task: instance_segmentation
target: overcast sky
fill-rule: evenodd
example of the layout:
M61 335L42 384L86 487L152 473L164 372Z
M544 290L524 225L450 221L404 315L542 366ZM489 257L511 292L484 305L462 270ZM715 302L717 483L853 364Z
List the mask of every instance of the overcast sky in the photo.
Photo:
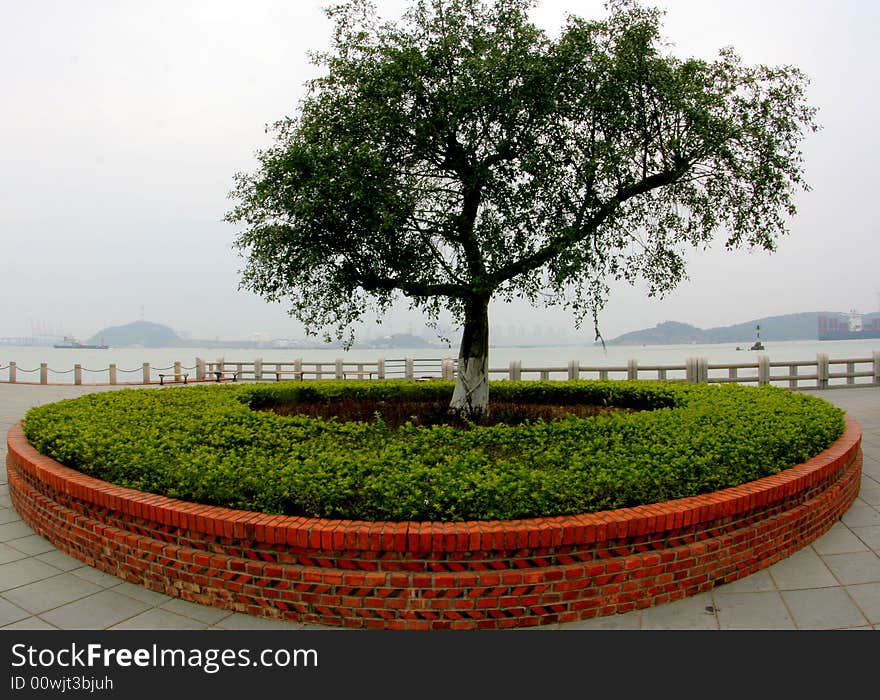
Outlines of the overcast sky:
M315 73L306 51L327 48L331 26L321 9L326 3L256 0L0 0L0 63L3 67L0 118L0 337L48 333L87 337L104 327L145 318L200 338L284 337L301 335L301 328L283 310L237 288L242 261L231 247L237 229L223 221L235 172L254 169L253 151L268 144L264 126L296 111L305 81ZM663 27L676 55L712 58L721 46L734 46L747 63L796 64L812 79L808 95L823 128L804 143L810 192L799 195L799 213L776 253L729 253L717 248L690 256L689 280L662 300L648 300L641 288L617 287L599 322L606 338L673 319L705 327L733 324L765 316L819 310L874 312L880 306L879 245L877 218L878 107L876 45L880 23L880 4L874 0L653 0L668 11ZM544 0L535 10L534 19L550 32L559 28L566 13L595 18L605 14L601 0ZM491 322L501 328L522 321L572 325L566 313L493 306ZM419 319L399 314L391 321L392 332L422 331ZM380 11L390 18L398 16L405 1L378 0Z

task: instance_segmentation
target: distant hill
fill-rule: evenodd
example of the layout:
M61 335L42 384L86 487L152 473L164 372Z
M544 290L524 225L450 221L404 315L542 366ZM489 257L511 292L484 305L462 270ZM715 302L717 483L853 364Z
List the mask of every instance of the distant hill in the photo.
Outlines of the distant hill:
M133 346L138 347L174 347L182 344L182 339L169 327L159 324L143 321L137 321L124 325L105 328L94 335L87 341L91 343L103 343L115 347Z
M794 314L766 317L735 325L702 329L688 324L669 321L659 324L655 327L627 333L605 342L609 345L630 345L735 343L744 343L753 342L756 338L757 332L756 328L760 325L760 339L766 341L817 340L818 335L818 316L836 317L845 322L847 315L835 312L806 312ZM864 322L868 323L879 314L864 315Z
M263 343L251 340L183 339L171 328L160 324L143 321L137 321L124 325L104 328L87 340L89 344L106 344L112 347L136 347L153 348L184 347L228 348L252 348L269 347L269 343ZM388 349L395 348L429 348L440 347L412 334L395 334L358 344L355 347L366 348ZM311 343L287 343L282 347L306 349L316 347L324 348L343 347L340 343L321 344Z

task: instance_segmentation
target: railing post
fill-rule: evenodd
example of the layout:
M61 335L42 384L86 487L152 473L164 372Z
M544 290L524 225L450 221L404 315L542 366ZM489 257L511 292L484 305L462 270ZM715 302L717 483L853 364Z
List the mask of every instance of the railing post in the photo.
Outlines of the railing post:
M509 381L521 381L522 371L522 365L521 361L515 360L510 362L509 367Z
M143 384L150 384L151 380L150 365L149 363L143 363L142 369L143 377L142 375Z
M789 373L790 377L789 382L789 389L798 389L798 377L797 379L798 371L798 365L791 365L789 368Z
M568 364L568 380L574 380L579 378L580 371L579 360L571 360Z
M827 354L821 353L817 355L817 389L827 389L829 385L829 358Z
M9 383L17 383L17 365L15 361L10 361L9 366Z
M294 369L295 377L297 377L301 380L305 379L304 378L302 367L303 363L302 357L294 359Z
M377 358L377 377L380 379L386 379L385 358Z
M40 384L48 384L48 367L47 363L41 363L40 368Z
M180 382L182 374L182 366L180 361L175 361L173 366L174 378L174 382Z
M405 371L404 375L406 379L414 379L414 362L413 358L407 357L405 360Z
M455 369L454 360L448 357L443 359L441 364L442 370L442 375L443 379L448 380L454 380Z
M82 369L81 364L77 363L74 366L74 385L82 385Z
M203 358L196 357L195 360L195 364L196 380L199 381L204 380L206 376L206 364Z
M766 385L770 383L770 363L769 356L761 355L758 359L758 381L759 385Z
M689 357L686 360L686 381L693 384L699 382L696 374L697 370L696 359L697 358Z
M627 380L638 380L638 361L635 359L629 359L627 366Z
M700 357L692 357L686 359L686 381L689 383L708 383L708 359Z
M113 363L109 364L109 382L112 386L117 384L117 365Z
M880 384L880 351L873 351L873 384Z
M846 384L850 385L855 384L855 362L846 362Z
M335 361L335 379L344 379L343 368L343 362L344 362L342 358L337 358Z
M257 358L254 362L254 377L256 381L261 381L263 377L263 362L262 358Z

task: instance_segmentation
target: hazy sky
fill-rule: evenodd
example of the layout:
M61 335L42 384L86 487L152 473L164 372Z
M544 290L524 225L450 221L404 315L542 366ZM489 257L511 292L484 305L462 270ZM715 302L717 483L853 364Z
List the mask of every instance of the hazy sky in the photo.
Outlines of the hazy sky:
M0 0L0 63L3 67L0 127L0 337L50 333L87 337L102 328L144 318L202 338L246 338L257 332L273 337L301 335L301 327L279 307L237 289L242 261L230 247L237 230L223 221L235 172L254 169L253 151L268 144L264 126L296 111L305 80L315 74L306 51L327 48L331 25L320 9L328 3L257 0ZM803 145L812 192L799 195L799 213L776 253L725 253L720 246L691 256L690 279L663 300L648 300L641 288L617 287L599 322L606 338L671 319L705 327L726 325L770 315L819 310L878 310L880 243L877 233L878 85L875 41L880 33L880 4L874 0L653 0L666 9L665 32L677 55L712 58L721 46L734 46L747 63L796 64L812 79L808 95L823 128ZM534 19L549 31L557 30L567 12L593 18L605 14L601 0L544 0L535 10ZM572 325L566 312L493 306L491 321L498 329L516 323ZM391 331L422 330L420 320L400 313L392 320ZM405 1L379 0L378 7L388 17L397 17Z

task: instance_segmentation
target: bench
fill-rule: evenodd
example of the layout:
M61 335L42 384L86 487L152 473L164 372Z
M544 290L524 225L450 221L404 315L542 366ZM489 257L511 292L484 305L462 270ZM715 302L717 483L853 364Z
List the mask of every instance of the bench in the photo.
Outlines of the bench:
M282 371L275 371L270 372L276 376L276 381L280 381L282 377L289 376L294 379L302 381L304 377L304 372L300 371L288 371L290 372Z
M362 371L345 371L342 373L343 379L353 378L362 379L367 378L372 379L374 375L378 375L378 372L372 371L360 370Z
M235 371L215 371L211 372L213 373L218 383L224 380L227 380L235 382L238 379L239 373Z
M169 378L169 381L176 383L180 382L181 376L184 384L187 383L188 373L159 373L160 385L164 385L165 378Z

